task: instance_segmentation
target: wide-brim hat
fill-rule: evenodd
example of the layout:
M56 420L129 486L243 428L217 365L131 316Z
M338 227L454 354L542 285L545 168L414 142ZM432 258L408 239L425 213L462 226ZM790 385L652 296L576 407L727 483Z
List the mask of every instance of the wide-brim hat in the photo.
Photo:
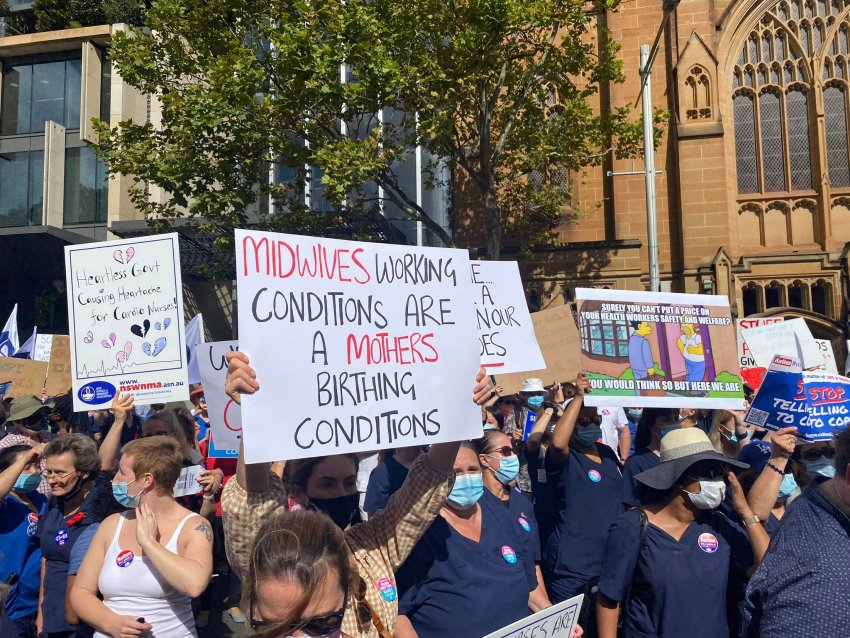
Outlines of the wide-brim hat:
M46 413L54 408L54 403L42 403L38 398L33 395L23 395L13 399L10 405L9 413L7 417L9 421L18 421L27 419L40 410L44 410Z
M652 489L661 490L666 490L674 486L681 476L691 467L700 462L709 461L746 470L750 466L735 459L731 459L717 452L706 434L700 428L693 427L674 430L665 435L661 441L661 463L655 467L635 475L636 480Z
M531 378L523 381L521 392L545 392L544 384L542 380L537 378Z

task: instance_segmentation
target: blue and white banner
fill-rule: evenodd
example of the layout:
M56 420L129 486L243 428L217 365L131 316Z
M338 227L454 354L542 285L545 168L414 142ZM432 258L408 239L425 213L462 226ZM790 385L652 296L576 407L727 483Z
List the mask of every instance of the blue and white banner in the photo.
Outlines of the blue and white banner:
M0 357L12 357L18 349L20 345L19 341L17 323L17 304L15 304L8 318L0 335Z
M36 348L37 332L37 326L34 326L31 336L17 349L13 355L16 358L34 359L33 354Z
M195 347L204 342L204 332L202 314L198 313L186 324L185 328L188 368L188 380L190 384L198 384L202 383L201 376L195 351Z
M850 424L850 378L819 371L803 371L801 361L796 358L776 355L772 361L762 384L745 418L746 423L774 431L786 427L798 427L797 437L810 442L831 440L833 435Z

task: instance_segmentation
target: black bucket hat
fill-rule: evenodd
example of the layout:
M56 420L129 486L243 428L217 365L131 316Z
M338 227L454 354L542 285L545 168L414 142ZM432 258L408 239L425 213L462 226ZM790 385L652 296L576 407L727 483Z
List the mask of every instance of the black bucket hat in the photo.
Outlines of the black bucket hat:
M700 462L709 461L746 470L750 465L725 456L717 452L706 434L700 428L692 427L678 429L670 432L661 439L661 463L655 467L635 475L636 480L652 489L661 490L666 490L674 486L681 476L691 467Z

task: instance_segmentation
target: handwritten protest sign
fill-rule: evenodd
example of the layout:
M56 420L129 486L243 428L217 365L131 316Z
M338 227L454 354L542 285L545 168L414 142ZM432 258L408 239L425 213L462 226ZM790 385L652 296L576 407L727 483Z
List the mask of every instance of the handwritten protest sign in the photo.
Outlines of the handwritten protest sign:
M758 367L768 368L775 355L781 355L787 357L795 357L801 359L804 368L817 367L823 365L823 357L804 319L793 319L781 322L757 326L746 329L741 333Z
M37 334L33 350L32 349L31 359L39 361L49 361L52 345L53 335L49 334Z
M71 363L74 409L79 411L108 406L116 393L132 393L138 405L188 400L181 272L177 233L134 239L65 246L71 350Z
M475 306L478 325L482 366L492 373L508 373L539 369L545 367L545 362L536 339L522 286L517 262L475 261L471 263L472 282L475 288Z
M814 339L823 358L822 368L828 373L838 375L839 373L833 348L831 343L829 340L821 339Z
M740 409L743 405L743 387L737 358L734 326L731 318L728 299L724 296L717 296L594 289L576 289L582 361L591 383L592 393L584 398L588 406L610 406L679 407Z
M780 323L784 321L784 317L771 317L769 318L742 318L736 320L737 332L737 340L738 354L742 377L745 383L754 389L758 389L767 370L765 367L759 367L752 356L745 340L741 332L752 328L775 323Z
M579 335L569 306L563 305L530 314L537 342L545 353L547 368L505 375L495 370L497 382L503 386L505 395L518 392L526 378L538 378L543 380L545 384L570 381L574 380L581 369L581 362L579 350Z
M49 397L68 393L72 387L70 351L70 338L66 335L53 335L51 342L51 351L48 363L47 377L45 384L45 390Z
M26 395L33 395L41 399L48 363L41 361L35 361L27 359L0 357L0 383L9 381L13 383L4 396L9 397L16 397Z
M195 348L195 356L198 364L213 436L217 448L238 450L242 431L241 407L227 396L224 389L227 370L226 354L232 351L238 350L238 341L226 341L222 342L211 342L198 344Z
M202 489L197 480L205 469L199 465L194 465L182 469L173 490L173 494L175 498L193 495L198 493Z
M460 250L352 242L309 237L236 230L236 254L240 347L249 357L262 389L242 401L245 457L250 463L427 444L481 436L480 411L471 400L471 387L480 362L468 252ZM281 398L286 400L286 410L281 414Z
M483 638L571 638L578 619L584 596L580 594L570 599L554 605L488 635Z
M797 427L797 437L810 442L831 440L834 434L850 425L850 378L818 371L804 371L800 359L778 355L773 360L758 392L744 419L746 423L774 431L786 427Z

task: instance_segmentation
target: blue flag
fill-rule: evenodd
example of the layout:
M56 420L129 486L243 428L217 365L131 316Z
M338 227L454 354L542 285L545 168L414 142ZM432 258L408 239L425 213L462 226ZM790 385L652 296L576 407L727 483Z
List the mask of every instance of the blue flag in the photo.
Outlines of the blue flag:
M17 304L15 304L8 318L0 335L0 357L12 357L18 349L20 345L19 341L17 323Z
M203 324L202 315L200 312L188 322L185 327L185 333L187 353L188 371L188 382L191 384L201 384L201 377L197 360L195 353L195 347L204 341L203 336Z
M819 371L803 371L800 359L776 355L773 360L753 402L744 419L746 423L774 431L786 427L798 427L797 437L810 442L831 440L834 434L850 425L850 378Z
M34 326L32 333L28 340L17 349L13 355L16 358L32 359L33 352L36 346L37 332L37 326Z

